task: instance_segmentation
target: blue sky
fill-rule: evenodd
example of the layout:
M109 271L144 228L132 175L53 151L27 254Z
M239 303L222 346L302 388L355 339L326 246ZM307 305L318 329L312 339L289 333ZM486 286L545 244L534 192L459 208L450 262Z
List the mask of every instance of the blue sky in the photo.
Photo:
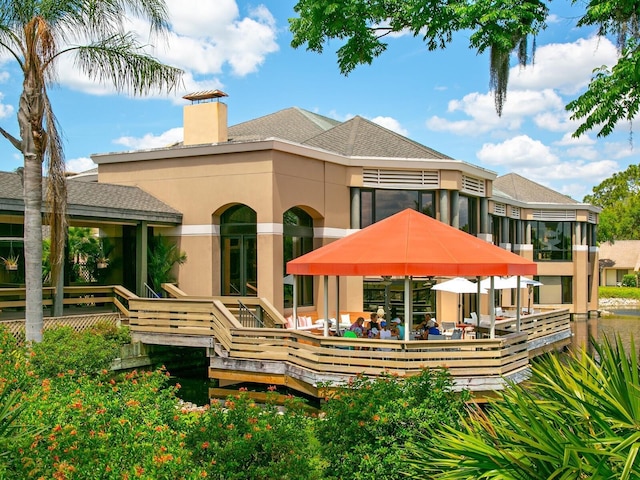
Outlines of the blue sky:
M449 156L504 174L514 172L579 200L602 180L640 160L630 141L630 126L622 123L612 136L599 140L593 132L578 139L570 138L577 124L569 120L563 105L584 91L594 67L615 62L616 48L609 40L594 38L594 29L575 29L575 20L582 12L571 7L569 2L550 2L552 16L547 29L537 39L535 65L523 69L512 67L507 100L501 119L496 113L489 87L489 58L468 49L468 36L461 32L445 51L429 52L418 38L400 35L389 39L389 48L370 66L360 66L346 78L339 73L335 54L340 42L330 41L322 55L291 47L287 20L294 15L295 0L167 0L172 22L172 32L165 42L157 44L153 55L186 71L184 88L170 96L135 98L115 94L108 86L97 85L80 75L68 60L59 64L59 84L49 93L63 133L68 170L77 172L93 167L90 154L160 147L182 140L182 95L197 91L218 88L228 93L229 124L240 123L293 105L344 121L358 114ZM16 111L22 80L19 72L9 58L0 58L0 126L17 136ZM5 140L0 138L1 170L11 171L23 164L20 154ZM131 24L131 30L144 32L143 25Z

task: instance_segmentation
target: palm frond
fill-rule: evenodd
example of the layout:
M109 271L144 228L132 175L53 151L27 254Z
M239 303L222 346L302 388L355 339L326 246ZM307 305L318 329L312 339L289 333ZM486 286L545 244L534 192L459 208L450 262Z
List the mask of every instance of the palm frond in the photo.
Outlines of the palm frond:
M171 92L181 85L182 69L165 65L143 51L143 47L139 44L131 33L122 34L118 33L91 45L74 48L76 55L76 65L90 77L101 82L108 82L114 85L117 90L139 95L145 95L155 88L161 91Z

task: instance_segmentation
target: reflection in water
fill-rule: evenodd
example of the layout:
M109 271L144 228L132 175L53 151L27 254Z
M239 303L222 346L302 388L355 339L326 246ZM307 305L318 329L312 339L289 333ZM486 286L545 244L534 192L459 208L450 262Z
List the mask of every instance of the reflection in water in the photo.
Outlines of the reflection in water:
M575 320L571 322L573 334L572 349L579 349L588 344L590 336L594 337L597 341L602 341L605 336L614 341L617 334L621 339L626 351L629 351L632 337L637 349L640 345L640 310L633 311L629 311L630 315L619 315L597 318ZM592 348L587 349L592 353Z

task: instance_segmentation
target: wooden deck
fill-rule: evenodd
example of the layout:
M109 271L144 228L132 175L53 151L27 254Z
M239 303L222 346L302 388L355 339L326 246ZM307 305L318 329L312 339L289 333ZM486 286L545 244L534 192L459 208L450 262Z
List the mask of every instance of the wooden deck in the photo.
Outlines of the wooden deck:
M243 382L271 385L284 385L312 396L322 396L321 385L326 382L343 383L359 373L374 376L385 374L412 375L424 368L447 367L452 375L457 389L467 388L477 392L505 389L508 381L520 382L529 377L529 359L550 348L562 348L571 342L570 318L568 309L550 311L521 318L521 332L512 331L515 323L503 322L495 338L480 338L471 340L413 341L344 338L319 336L309 332L283 328L286 323L282 316L259 298L218 297L208 298L184 296L182 292L174 292L178 299L135 299L130 301L130 327L134 338L146 343L155 343L205 346L210 349L209 377L217 379L222 387ZM238 301L250 303L256 318L270 318L274 326L253 326L238 320ZM201 343L203 335L208 340L207 346ZM489 333L481 328L478 333Z
M496 338L479 338L489 334L486 329L479 328L477 339L430 341L419 340L411 341L323 337L306 331L285 329L286 322L282 315L263 299L252 297L191 297L168 285L166 289L175 298L153 299L140 298L119 286L65 289L65 313L81 308L102 308L115 310L123 323L128 323L134 340L142 343L206 348L210 358L209 377L218 380L221 387L243 382L286 386L315 397L323 396L321 385L328 382L343 383L358 374L377 376L384 374L412 375L424 368L447 367L454 379L456 389L466 388L478 393L504 389L508 381L519 382L529 377L529 359L547 350L561 348L572 342L569 309L554 310L522 317L520 333L515 331L515 320L501 322L496 331ZM21 292L0 290L0 308L19 309ZM6 319L2 323L22 321Z

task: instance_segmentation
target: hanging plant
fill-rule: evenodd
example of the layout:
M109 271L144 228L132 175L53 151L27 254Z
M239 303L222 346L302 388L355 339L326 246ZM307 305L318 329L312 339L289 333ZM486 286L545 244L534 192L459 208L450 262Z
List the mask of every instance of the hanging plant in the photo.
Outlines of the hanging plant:
M10 271L14 271L18 269L18 263L19 255L11 255L7 257L0 257L0 258L4 263L6 270Z

